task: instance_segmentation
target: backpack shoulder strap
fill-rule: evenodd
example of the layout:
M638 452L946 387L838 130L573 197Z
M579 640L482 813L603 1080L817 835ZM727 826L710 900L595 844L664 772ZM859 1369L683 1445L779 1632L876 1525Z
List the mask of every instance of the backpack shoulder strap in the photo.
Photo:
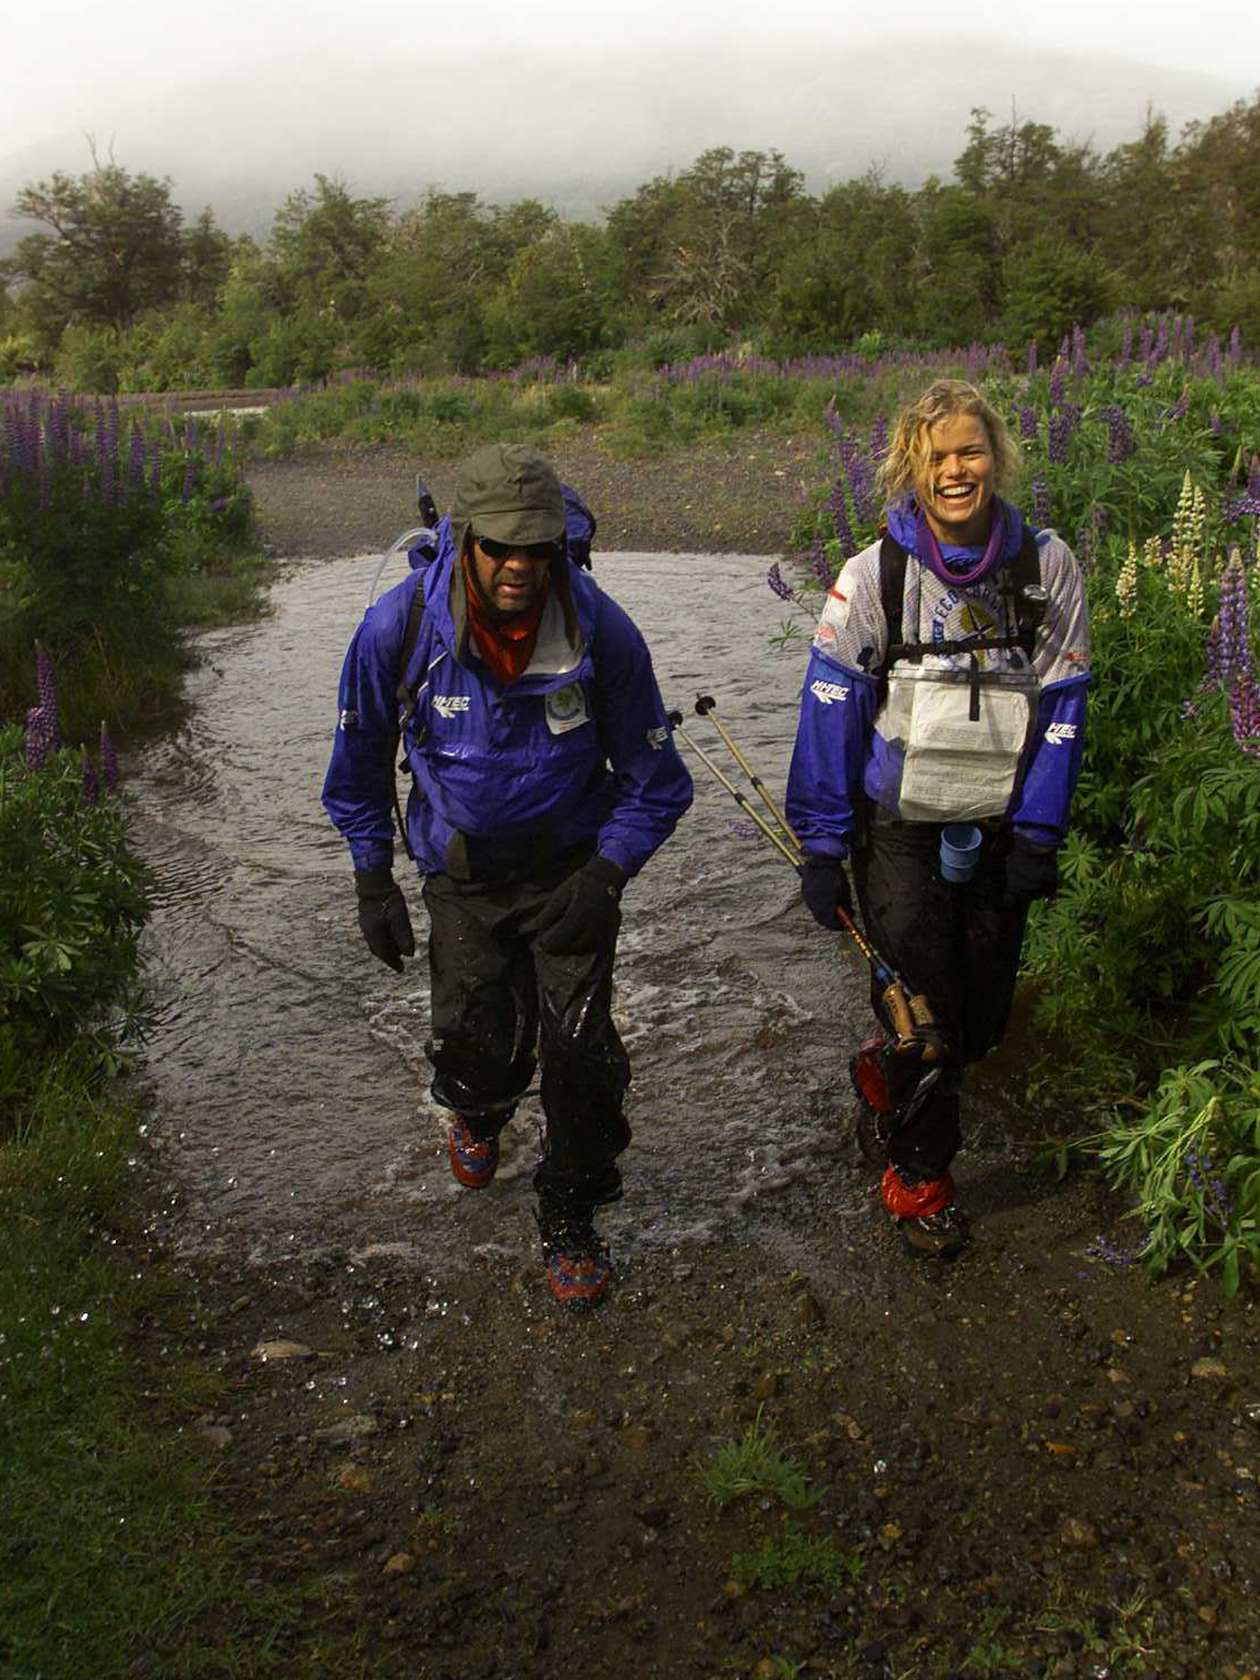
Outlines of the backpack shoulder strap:
M408 615L400 648L399 665L399 678L396 693L399 704L408 715L414 704L414 695L407 683L407 671L418 642L425 612L424 577L419 575L409 608Z
M907 552L890 533L886 532L881 541L879 558L881 606L887 629L886 651L881 668L885 673L892 662L893 649L902 643L904 589L907 558Z

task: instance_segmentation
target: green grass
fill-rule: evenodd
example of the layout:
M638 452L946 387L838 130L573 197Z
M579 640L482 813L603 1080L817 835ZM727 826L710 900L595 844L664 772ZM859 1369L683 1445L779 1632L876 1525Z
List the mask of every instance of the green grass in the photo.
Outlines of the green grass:
M780 1535L764 1537L756 1553L737 1553L732 1562L732 1575L741 1586L767 1590L790 1588L806 1585L838 1587L861 1576L865 1570L865 1561L855 1553L841 1551L829 1537L809 1538L789 1524Z
M107 1680L132 1674L139 1657L166 1680L328 1675L363 1680L380 1671L360 1650L356 1631L332 1623L340 1607L307 1592L244 1586L261 1564L216 1501L209 1451L175 1425L190 1413L225 1402L219 1373L181 1353L180 1317L190 1318L186 1285L164 1266L145 1263L142 1232L125 1210L135 1205L139 1140L134 1109L95 1101L70 1064L44 1071L0 1154L0 1559L0 1675L5 1680ZM136 1353L139 1325L154 1313L173 1328L170 1352L156 1372Z
M763 1408L759 1407L756 1417L741 1439L724 1442L710 1461L699 1463L697 1467L701 1483L711 1503L721 1506L743 1495L761 1492L772 1494L792 1509L805 1509L818 1502L822 1490L810 1482L800 1465L778 1451L773 1423L763 1423Z

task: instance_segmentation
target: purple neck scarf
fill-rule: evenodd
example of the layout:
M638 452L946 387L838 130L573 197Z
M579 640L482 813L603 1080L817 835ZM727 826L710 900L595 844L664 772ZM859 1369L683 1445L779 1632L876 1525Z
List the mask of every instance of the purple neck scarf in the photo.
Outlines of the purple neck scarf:
M938 540L921 508L917 510L915 520L915 550L920 561L928 567L940 581L948 585L966 587L984 576L1005 554L1009 528L1007 503L995 496L991 502L991 528L989 537L979 557L965 570L948 566L943 558Z

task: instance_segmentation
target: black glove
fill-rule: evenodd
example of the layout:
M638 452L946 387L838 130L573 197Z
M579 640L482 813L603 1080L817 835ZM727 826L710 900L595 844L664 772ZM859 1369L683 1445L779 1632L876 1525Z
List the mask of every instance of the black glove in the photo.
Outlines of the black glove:
M1051 848L1034 847L1016 839L1006 861L1005 901L1008 907L1029 904L1037 899L1054 897L1058 889L1058 871L1056 851Z
M537 926L537 943L542 950L553 956L592 954L613 943L620 926L620 895L628 877L618 865L597 854L555 889L541 910Z
M396 972L403 973L402 957L415 955L415 939L405 898L388 867L355 871L359 926L371 953Z
M835 857L818 854L807 855L799 870L802 898L811 913L821 926L833 931L838 925L835 912L837 904L850 918L854 911L849 883L842 861Z

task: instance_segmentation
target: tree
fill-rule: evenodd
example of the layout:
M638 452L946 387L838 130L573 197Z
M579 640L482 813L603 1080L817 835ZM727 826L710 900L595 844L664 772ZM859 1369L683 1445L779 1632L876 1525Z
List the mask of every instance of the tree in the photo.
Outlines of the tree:
M44 223L49 230L24 237L5 267L9 273L27 281L22 301L39 333L54 344L69 321L126 330L144 310L167 303L179 296L183 278L184 248L181 212L171 199L171 182L142 174L133 176L115 163L100 164L93 153L94 169L76 179L57 171L49 181L22 189L14 207L17 216Z
M1011 250L1004 265L1006 338L1013 349L1034 342L1042 354L1050 354L1074 326L1088 327L1107 309L1108 293L1096 258L1050 234L1041 234Z
M284 286L295 301L330 311L343 320L352 317L361 308L367 277L384 251L392 218L389 198L356 198L342 180L315 174L315 193L302 189L290 194L275 216L269 244Z
M803 192L803 178L777 151L736 153L729 147L706 150L677 180L660 176L610 211L607 230L621 253L630 294L683 324L726 330L746 322L757 298L765 291L779 260L808 219L809 203Z

